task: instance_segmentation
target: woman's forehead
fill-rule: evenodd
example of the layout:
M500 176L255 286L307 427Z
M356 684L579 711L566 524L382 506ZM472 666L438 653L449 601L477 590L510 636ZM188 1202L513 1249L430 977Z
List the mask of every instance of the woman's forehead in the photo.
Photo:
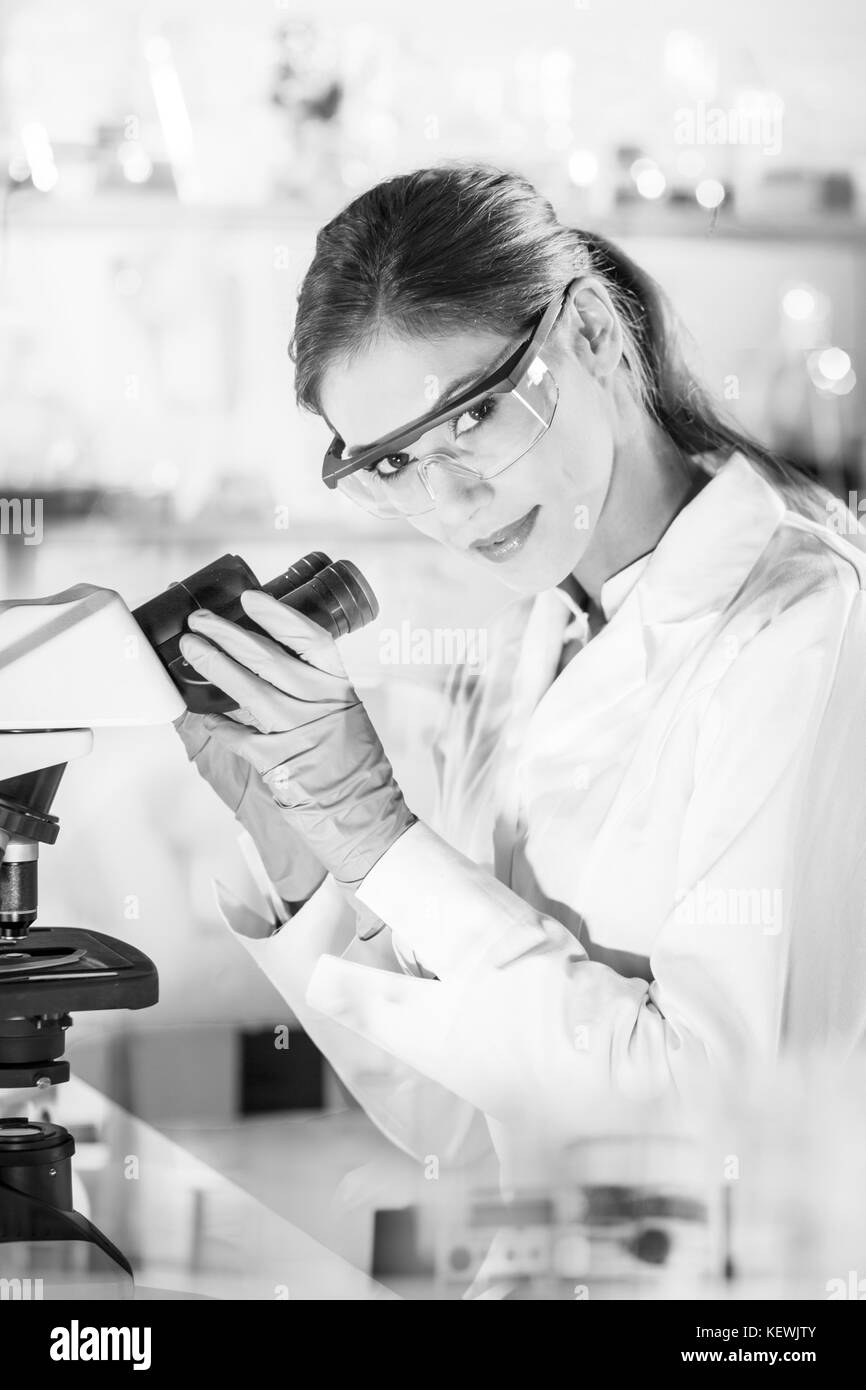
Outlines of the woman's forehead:
M511 345L511 340L492 331L455 333L439 339L410 342L381 337L349 362L334 362L324 376L321 397L324 416L344 441L348 452L355 452L434 408L440 398L457 393L492 369Z

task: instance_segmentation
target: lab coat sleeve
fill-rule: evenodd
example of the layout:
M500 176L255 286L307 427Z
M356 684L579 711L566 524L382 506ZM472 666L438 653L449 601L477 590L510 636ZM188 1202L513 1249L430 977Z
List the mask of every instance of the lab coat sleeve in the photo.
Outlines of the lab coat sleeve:
M356 915L330 875L302 908L275 933L265 917L238 903L221 902L223 921L292 1009L298 1021L375 1124L393 1143L422 1162L434 1154L443 1165L469 1164L492 1151L485 1119L469 1104L385 1050L311 1007L305 998L309 979L322 953L334 953L344 964L385 974L401 970L385 931L366 943L355 936Z
M479 1107L507 1127L531 1127L542 1142L568 1142L582 1133L593 1100L678 1098L707 1080L707 1069L733 1067L773 1055L778 1045L788 939L772 917L743 926L720 920L706 905L752 889L786 892L792 807L802 775L802 750L810 745L831 678L851 596L835 584L781 612L746 644L705 697L695 736L693 782L682 826L669 913L659 923L652 960L654 983L623 977L589 956L559 921L538 912L420 821L398 839L365 879L357 896L388 922L401 949L413 952L438 978L423 979L388 974L362 963L322 955L306 989L309 1004ZM418 902L437 902L438 913L418 912Z

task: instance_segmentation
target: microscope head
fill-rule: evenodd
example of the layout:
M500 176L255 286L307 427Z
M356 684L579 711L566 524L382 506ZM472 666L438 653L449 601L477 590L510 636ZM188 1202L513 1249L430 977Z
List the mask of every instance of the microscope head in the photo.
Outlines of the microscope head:
M142 726L173 722L185 712L186 704L118 593L82 583L53 596L0 602L0 708L3 724L0 734L23 731L58 732L113 726ZM17 762L19 756L4 744L0 748L0 777L6 776L7 758ZM62 751L65 741L45 745ZM27 756L31 756L40 745L33 743Z

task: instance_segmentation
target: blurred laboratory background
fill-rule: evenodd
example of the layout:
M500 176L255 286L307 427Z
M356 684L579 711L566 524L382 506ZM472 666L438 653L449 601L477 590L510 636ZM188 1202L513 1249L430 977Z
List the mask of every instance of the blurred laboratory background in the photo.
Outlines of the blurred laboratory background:
M365 694L409 800L423 809L431 785L427 749L445 662L381 661L378 629L482 627L509 598L496 580L460 566L407 527L369 517L320 484L325 425L295 409L288 349L296 296L319 227L356 194L389 174L452 159L485 160L527 173L551 198L563 219L610 235L660 280L680 314L692 359L715 394L760 437L820 475L855 514L866 494L866 92L862 78L866 11L857 0L731 0L723 7L704 0L535 0L534 5L328 0L2 0L0 33L0 494L43 499L43 536L2 535L1 597L47 596L82 580L118 590L132 608L225 551L241 554L264 581L312 548L357 562L381 599L380 625L346 639L346 662ZM42 853L41 922L91 927L136 943L158 964L161 1002L140 1014L78 1015L69 1041L73 1071L106 1096L275 1200L293 1172L312 1222L311 1184L352 1167L334 1148L324 1178L319 1152L283 1144L282 1118L334 1113L363 1164L366 1121L304 1040L274 1062L273 1027L286 1019L285 1006L218 919L214 879L242 892L246 870L232 819L191 769L172 729L101 731L92 755L70 766L55 807L63 826L57 846ZM238 1136L243 1115L256 1129L255 1152Z

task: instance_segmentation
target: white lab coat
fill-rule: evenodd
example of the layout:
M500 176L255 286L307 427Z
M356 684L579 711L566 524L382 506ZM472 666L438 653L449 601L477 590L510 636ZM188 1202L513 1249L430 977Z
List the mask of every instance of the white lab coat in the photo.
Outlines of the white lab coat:
M671 524L653 552L608 581L600 595L607 623L555 676L565 633L581 628L582 615L558 588L508 606L491 635L485 669L455 671L436 755L440 792L436 816L404 833L366 877L357 898L391 928L368 943L354 939L352 914L329 879L285 929L263 940L235 918L233 928L376 1123L407 1152L457 1161L480 1151L488 1128L503 1162L526 1135L542 1150L566 1146L597 1128L611 1098L681 1104L699 1096L708 1079L772 1061L788 1041L857 1047L866 1027L866 815L859 816L860 843L845 838L866 795L866 738L852 740L824 718L828 710L866 718L866 557L842 536L790 513L778 493L744 456L735 453ZM808 850L819 842L830 872L803 874ZM851 755L863 780L853 790L844 782ZM829 940L822 911L845 918Z

